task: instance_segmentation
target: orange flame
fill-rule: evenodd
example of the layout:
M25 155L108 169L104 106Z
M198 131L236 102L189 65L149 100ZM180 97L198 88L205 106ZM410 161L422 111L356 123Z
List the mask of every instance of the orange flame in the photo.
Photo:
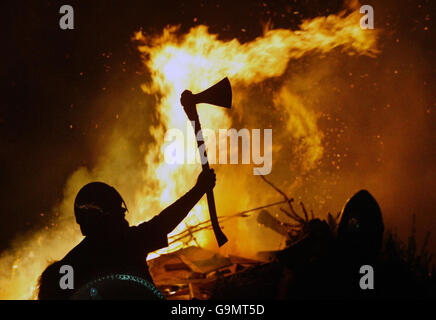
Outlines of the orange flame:
M197 93L227 76L230 78L233 87L255 85L267 79L283 75L290 60L299 58L310 52L325 53L338 47L350 54L364 54L373 57L377 52L374 34L366 33L359 28L360 14L356 11L346 17L344 11L338 15L318 18L304 22L298 31L280 29L276 30L266 30L264 35L242 45L237 39L223 41L218 39L218 35L210 34L206 26L201 25L190 30L187 35L177 36L178 27L167 27L161 35L150 39L138 31L133 39L140 42L139 49L143 54L144 63L152 75L152 81L141 88L146 93L160 96L157 109L161 121L158 126L150 129L157 142L149 156L164 152L164 133L166 128L178 128L186 131L186 117L179 101L180 95L186 88ZM317 128L315 115L284 87L278 94L275 103L284 107L284 112L289 117L286 130L292 133L296 139L304 139L304 146L307 150L304 165L306 170L310 170L322 156L323 150L321 143L322 134ZM199 167L183 165L177 166L167 164L163 161L154 162L152 170L148 170L148 179L153 179L155 174L161 184L161 205L168 205L186 186L186 181L192 179ZM199 106L199 114L203 127L217 130L230 128L232 121L226 109ZM170 236L187 229L185 223L207 220L208 210L205 202L201 202L190 215ZM196 240L203 246L211 245L214 240L213 235L209 232ZM226 193L218 191L218 199L234 204L236 200ZM148 194L142 194L139 201L147 202ZM230 210L242 210L246 208L233 205ZM195 145L194 135L190 134L191 146ZM244 98L236 94L237 103ZM174 248L180 248L184 244L176 243ZM169 248L158 252L170 252L173 248ZM147 158L146 163L153 163L151 158ZM186 152L196 152L195 147ZM233 112L242 113L236 107Z
M187 190L200 169L200 165L168 165L163 161L164 137L167 128L186 130L186 117L178 99L185 88L197 93L226 76L230 78L235 94L233 116L224 110L199 105L199 113L202 124L211 129L230 128L235 121L246 116L241 106L248 101L253 104L252 108L261 107L259 102L250 99L248 87L256 88L266 80L283 76L291 60L300 58L308 53L323 54L337 48L348 54L376 56L376 33L361 30L359 24L360 14L357 10L348 15L344 12L337 14L306 21L295 31L282 29L265 31L263 35L247 43L241 43L236 39L229 41L220 40L218 35L210 34L206 26L198 26L185 35L177 36L178 27L167 27L162 35L151 37L138 32L133 39L139 42L139 49L143 54L143 61L151 75L151 81L141 87L145 93L156 97L157 104L153 109L160 124L154 126L146 124L156 143L148 144L142 176L143 184L139 186L129 187L129 174L137 174L121 170L118 150L125 148L126 138L119 132L115 133L104 160L90 172L83 168L76 171L67 182L63 201L57 209L61 214L57 228L49 231L44 230L17 239L11 250L3 253L0 259L0 299L31 299L38 277L51 259L59 259L81 239L72 214L72 200L80 187L91 180L115 181L116 186L134 195L128 208L136 215L131 217L132 223L138 223L148 219ZM312 170L323 154L322 133L317 126L317 115L305 106L304 102L287 86L285 78L278 83L276 92L271 93L273 107L285 124L283 130L297 141L295 147L305 154L304 171ZM249 196L245 190L256 192L247 178L233 179L236 172L241 178L244 167L238 165L218 168L219 180L216 189L217 209L220 214L235 212L257 204L258 200ZM258 250L250 240L244 243L235 241L240 233L250 232L252 225L236 223L232 226L226 226L226 232L230 240L223 251L238 252ZM193 210L188 217L171 235L186 230L186 224L193 224L206 220L208 211L204 199ZM213 246L215 241L210 231L201 233L197 240L201 246ZM174 250L187 243L174 243L171 247L148 256L154 258L157 254ZM273 132L273 150L278 151L285 147L281 142L276 142ZM192 133L189 138L192 143L194 138ZM196 152L194 147L186 152ZM260 125L251 123L255 127Z

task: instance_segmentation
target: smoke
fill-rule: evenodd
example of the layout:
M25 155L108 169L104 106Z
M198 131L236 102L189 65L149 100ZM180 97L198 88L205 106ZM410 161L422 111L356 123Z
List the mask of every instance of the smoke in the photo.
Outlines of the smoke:
M100 156L92 168L79 168L67 180L62 201L53 208L57 218L49 228L18 237L10 249L0 256L0 297L4 299L21 299L31 297L37 278L50 261L62 258L82 238L72 211L74 197L83 185L94 180L104 181L116 187L125 198L129 211L128 218L132 225L149 219L188 190L194 183L200 168L195 165L168 165L163 162L164 134L168 128L178 128L186 132L186 118L178 101L180 93L187 87L196 93L228 75L234 90L234 106L231 112L199 106L200 119L207 128L273 128L273 170L269 178L291 196L303 201L322 218L329 211L339 211L347 197L363 187L369 189L380 202L386 221L407 220L408 209L429 194L418 186L434 183L429 177L434 171L424 172L432 157L425 148L429 140L430 124L422 106L426 98L419 82L419 71L412 77L401 72L394 73L396 64L409 59L412 49L405 49L404 54L391 59L393 52L381 52L377 47L378 31L360 31L358 10L305 21L297 31L283 30L266 30L264 35L248 43L220 40L217 35L210 34L205 26L195 28L185 35L178 34L176 27L169 27L160 35L146 36L138 33L134 36L143 55L144 67L152 78L143 84L144 104L122 103L123 96L114 96L113 103L108 109L120 111L120 122L112 129L108 129L104 146L99 146ZM282 199L252 173L252 165L216 165L218 180L215 190L218 214L224 215ZM258 226L255 218L247 218L224 224L224 230L230 241L220 252L253 257L259 251L279 248L284 245L284 237ZM176 231L184 230L185 223L192 224L207 219L207 207L204 199ZM217 250L212 233L208 231L200 234L198 241L205 247ZM422 155L420 164L416 163L416 154Z
M157 111L160 122L153 132L157 148L164 152L163 135L166 128L176 128L186 131L186 117L179 103L180 94L186 87L196 93L226 76L230 78L234 92L233 109L229 111L208 106L199 106L199 113L203 128L220 129L234 128L257 129L273 129L273 177L280 177L279 184L289 193L307 191L308 178L314 179L314 170L320 169L324 153L324 135L317 121L323 114L319 99L329 87L313 88L315 81L323 81L334 74L334 70L326 66L320 69L294 70L293 65L299 65L303 58L316 60L327 53L345 57L364 55L373 59L379 51L376 46L377 32L363 32L359 26L360 14L356 11L348 12L344 11L336 15L317 18L303 22L299 30L295 31L281 29L264 31L263 35L247 43L241 43L236 39L229 41L220 40L217 35L210 34L205 26L198 26L185 35L179 33L177 27L166 28L162 35L152 37L137 33L134 38L139 44L139 49L143 54L143 61L151 76L151 81L143 85L144 92L159 96ZM251 166L215 165L219 179L215 190L218 212L224 215L236 212L277 200L277 196L257 177L253 176ZM223 225L230 242L219 251L247 256L255 256L257 251L277 248L283 244L283 238L258 227L254 218ZM161 161L152 172L165 173L163 181L171 181L164 192L171 194L186 187L186 180L193 176L198 168L190 166L171 166ZM202 246L217 250L213 237L210 233L203 236L199 242ZM207 208L202 201L195 216L201 220L207 219ZM330 196L318 191L319 198ZM307 79L309 73L314 73Z

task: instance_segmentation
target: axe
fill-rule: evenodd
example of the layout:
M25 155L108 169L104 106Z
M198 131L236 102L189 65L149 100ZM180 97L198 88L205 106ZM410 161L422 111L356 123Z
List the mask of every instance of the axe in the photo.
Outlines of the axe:
M204 143L204 139L201 131L201 127L196 107L196 103L206 103L231 109L232 97L231 85L227 77L222 80L211 87L197 94L192 94L192 92L187 90L184 91L181 96L181 103L189 120L193 124L198 147L200 154L203 152L206 162L202 161L202 170L205 171L209 170L209 164L207 159L207 155ZM213 190L207 192L208 209L209 207L210 218L215 236L220 247L225 244L228 240L220 228L217 216L214 197Z

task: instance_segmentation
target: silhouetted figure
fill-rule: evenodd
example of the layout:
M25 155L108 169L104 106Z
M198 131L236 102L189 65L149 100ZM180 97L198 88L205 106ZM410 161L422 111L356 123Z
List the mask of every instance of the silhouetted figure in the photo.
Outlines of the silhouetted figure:
M368 191L361 190L350 198L343 209L337 231L336 238L326 222L318 219L311 220L308 225L308 233L306 237L289 247L277 253L278 261L288 268L288 281L287 292L281 297L295 298L374 298L380 291L379 275L382 271L379 265L379 254L382 246L384 226L381 211L376 201ZM377 283L376 290L362 290L358 282L362 276L359 271L362 265L371 265L376 271Z
M338 241L342 249L349 259L351 258L362 261L358 262L371 262L376 259L382 247L384 227L382 215L381 211L377 202L369 192L365 190L361 190L348 200L344 208L338 228Z
M335 269L338 274L337 278L336 287L338 291L338 296L343 297L373 298L379 296L381 285L380 278L381 280L380 254L383 242L384 224L381 210L377 202L371 194L366 190L360 190L348 200L343 209L337 232L337 244L335 264ZM376 285L374 290L362 290L358 282L363 275L358 272L363 265L370 265L375 271L375 279Z
M137 226L130 227L125 217L127 208L121 196L113 187L101 182L93 182L86 185L80 190L75 199L74 208L76 219L85 238L61 260L48 266L41 276L40 281L39 299L50 299L91 298L89 299L156 298L157 292L152 292L155 288L147 267L146 258L148 253L168 246L167 234L171 232L186 216L203 195L214 187L216 179L214 171L210 170L200 173L195 186L187 193L152 219ZM59 269L63 265L69 265L73 267L74 273L74 289L61 289L59 282L62 276ZM134 284L135 288L129 286L134 292L123 290L128 282ZM97 288L105 288L106 296L102 297ZM112 279L109 283L106 279Z

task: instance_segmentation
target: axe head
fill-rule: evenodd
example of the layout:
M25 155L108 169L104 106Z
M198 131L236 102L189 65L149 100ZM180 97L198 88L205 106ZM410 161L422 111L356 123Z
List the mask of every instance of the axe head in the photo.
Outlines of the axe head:
M232 100L232 92L230 82L227 77L222 80L209 88L197 94L193 95L194 100L196 104L199 103L206 103L227 108L231 108Z

